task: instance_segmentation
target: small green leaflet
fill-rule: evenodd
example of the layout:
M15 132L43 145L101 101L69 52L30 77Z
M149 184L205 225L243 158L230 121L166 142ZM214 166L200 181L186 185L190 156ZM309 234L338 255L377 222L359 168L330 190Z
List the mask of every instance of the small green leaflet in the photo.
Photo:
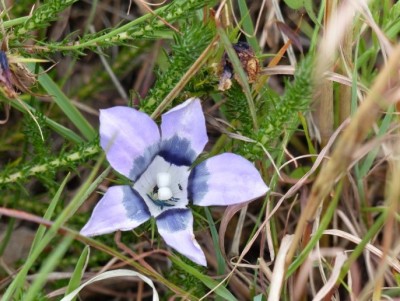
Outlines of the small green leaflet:
M304 8L308 14L311 19L315 24L319 24L319 23L313 9L312 1L310 0L284 0L285 3L291 8L296 10L302 8Z

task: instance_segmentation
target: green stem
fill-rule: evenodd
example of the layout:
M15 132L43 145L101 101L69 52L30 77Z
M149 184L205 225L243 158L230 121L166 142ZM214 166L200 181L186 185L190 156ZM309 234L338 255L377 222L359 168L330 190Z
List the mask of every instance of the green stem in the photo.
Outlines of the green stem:
M24 16L26 17L22 17L13 19L6 21L3 22L3 28L5 29L9 28L14 27L17 25L23 24L25 22L29 19L30 19L30 16Z
M100 149L98 146L90 146L82 151L78 151L64 157L60 159L60 158L54 160L47 163L34 166L26 170L21 171L10 175L0 176L0 185L3 184L15 182L24 177L31 176L51 170L63 166L68 166L71 162L75 161L82 160L82 158L89 157L95 154L99 153Z
M346 262L343 266L341 270L340 275L337 280L337 284L341 282L348 272L351 266L363 252L364 251L366 246L379 231L382 227L386 220L388 214L388 210L384 210L380 215L372 226L366 234L364 235L363 239L357 246L351 254Z
M16 220L15 218L11 218L8 222L6 230L1 242L0 247L0 257L2 257L5 250L9 242L14 229L15 220Z

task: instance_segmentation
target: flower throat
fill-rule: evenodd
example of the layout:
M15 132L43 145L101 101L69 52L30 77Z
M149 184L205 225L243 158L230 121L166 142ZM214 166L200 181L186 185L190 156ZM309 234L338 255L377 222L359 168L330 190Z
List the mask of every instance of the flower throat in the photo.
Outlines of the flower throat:
M152 201L155 205L159 206L162 211L164 207L172 207L176 205L170 202L178 202L179 198L174 197L172 191L170 187L171 183L171 175L166 172L159 172L157 175L157 184L153 187L152 192L147 194L147 195ZM182 189L179 184L178 186L181 191Z

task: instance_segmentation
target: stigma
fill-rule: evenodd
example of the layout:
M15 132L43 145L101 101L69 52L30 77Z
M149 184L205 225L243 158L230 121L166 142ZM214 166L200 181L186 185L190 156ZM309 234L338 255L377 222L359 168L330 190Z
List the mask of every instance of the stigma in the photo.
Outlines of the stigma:
M172 191L170 187L171 181L171 177L169 173L165 172L159 172L157 175L158 198L158 199L162 201L170 200L173 196L173 195Z

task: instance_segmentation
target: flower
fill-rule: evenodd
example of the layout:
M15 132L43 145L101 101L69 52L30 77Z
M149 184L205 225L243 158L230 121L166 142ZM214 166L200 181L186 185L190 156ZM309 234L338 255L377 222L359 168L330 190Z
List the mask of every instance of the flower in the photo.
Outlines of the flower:
M198 264L206 266L205 256L193 235L193 214L187 206L190 200L195 205L203 206L220 205L224 206L245 202L264 195L268 189L255 167L243 157L230 153L224 153L206 160L190 169L194 161L202 151L208 140L204 116L199 99L191 98L162 115L161 134L157 125L148 115L132 108L118 106L100 111L100 144L105 151L108 161L115 170L133 181L133 185L116 186L110 187L95 207L91 217L81 231L81 235L90 236L101 235L119 230L124 231L133 229L154 216L158 231L168 245Z

